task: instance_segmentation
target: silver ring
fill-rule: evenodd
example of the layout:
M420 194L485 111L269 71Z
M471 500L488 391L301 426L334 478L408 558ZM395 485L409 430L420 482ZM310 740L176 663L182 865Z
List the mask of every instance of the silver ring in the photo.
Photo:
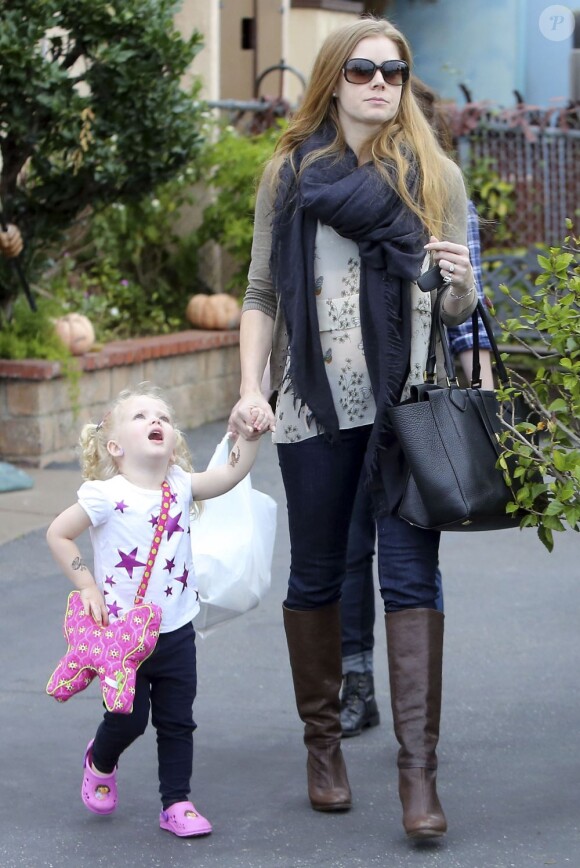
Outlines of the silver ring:
M455 271L455 267L454 263L450 263L449 267L448 269L450 273L453 273Z
M452 279L451 275L447 274L443 276L443 280L445 284L450 284L452 283Z

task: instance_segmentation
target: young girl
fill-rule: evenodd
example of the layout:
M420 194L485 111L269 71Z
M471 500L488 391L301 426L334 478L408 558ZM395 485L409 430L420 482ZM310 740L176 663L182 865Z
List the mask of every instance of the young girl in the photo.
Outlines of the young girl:
M48 528L47 540L53 556L80 593L85 613L104 626L131 608L140 583L160 511L162 483L166 480L171 490L169 515L150 577L145 599L162 607L162 620L158 642L152 655L138 668L133 710L130 715L106 712L94 738L85 752L82 798L87 808L96 814L110 814L117 806L117 768L120 755L146 728L150 707L157 738L161 802L160 827L182 837L210 834L212 827L188 799L192 771L194 722L191 711L196 692L196 652L192 619L199 610L189 533L191 503L230 491L250 470L257 452L257 443L240 439L233 447L228 464L203 472L193 473L184 437L174 425L172 410L156 388L143 384L136 390L122 392L99 424L87 424L81 432L81 460L84 482L78 492L78 502L61 513ZM74 539L89 528L94 556L94 574L86 567Z

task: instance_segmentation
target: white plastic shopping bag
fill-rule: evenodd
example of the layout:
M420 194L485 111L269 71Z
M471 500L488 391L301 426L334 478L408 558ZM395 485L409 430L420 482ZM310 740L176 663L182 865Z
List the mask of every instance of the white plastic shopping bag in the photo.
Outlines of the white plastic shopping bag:
M257 606L270 586L272 557L275 537L277 504L270 496L252 488L250 473L228 493L205 501L202 514L191 521L190 527L194 569L197 580L201 609L194 619L195 630L202 636L207 635L216 626L240 615ZM207 468L227 463L232 439L226 434L217 446Z

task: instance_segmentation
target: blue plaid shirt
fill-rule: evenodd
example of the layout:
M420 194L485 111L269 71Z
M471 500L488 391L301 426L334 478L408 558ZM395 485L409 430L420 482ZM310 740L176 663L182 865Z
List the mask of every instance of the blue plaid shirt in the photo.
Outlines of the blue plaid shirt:
M483 291L481 260L481 250L478 219L477 210L469 199L468 204L467 235L467 243L478 295L481 301L485 302ZM472 320L470 316L467 321L457 326L448 329L448 333L450 348L454 355L473 348ZM482 322L479 320L478 327L480 348L489 350L491 346Z

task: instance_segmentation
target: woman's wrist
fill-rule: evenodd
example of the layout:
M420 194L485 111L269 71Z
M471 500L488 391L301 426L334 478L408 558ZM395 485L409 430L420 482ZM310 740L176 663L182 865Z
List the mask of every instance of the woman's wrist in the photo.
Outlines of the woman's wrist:
M461 300L465 298L471 294L475 289L475 283L470 288L463 293L459 295L455 294L453 287L449 288L449 297L455 300Z
M251 381L247 380L241 383L239 392L240 396L240 399L245 400L249 398L253 398L254 396L262 394L261 381L255 380Z

